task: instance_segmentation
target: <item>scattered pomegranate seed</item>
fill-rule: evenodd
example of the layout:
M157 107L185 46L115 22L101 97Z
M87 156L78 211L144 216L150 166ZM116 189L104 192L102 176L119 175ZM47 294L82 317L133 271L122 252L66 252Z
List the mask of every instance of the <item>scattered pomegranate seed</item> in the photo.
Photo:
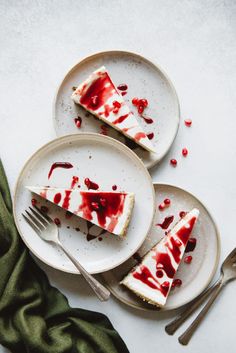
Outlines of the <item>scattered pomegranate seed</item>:
M172 159L171 158L170 163L172 166L176 166L177 164L177 160L176 159Z
M61 224L61 222L59 218L56 218L55 217L54 222L57 226L60 226Z
M48 207L44 206L40 206L42 207L40 208L42 212L47 213L48 211Z
M31 202L32 206L35 206L37 204L37 200L33 198L32 198Z
M121 93L122 97L123 96L127 94L127 93L128 92L124 91L122 92Z
M113 101L113 106L117 108L120 108L121 107L121 103L117 101Z
M128 85L124 83L123 83L119 85L118 84L117 88L122 91L126 91L128 89Z
M186 214L186 212L185 211L181 211L179 214L180 218L183 218Z
M99 209L99 206L97 202L92 202L91 204L94 209L97 210Z
M80 128L82 123L82 121L81 117L78 116L78 117L74 119L75 125L78 127L76 128Z
M132 104L136 106L138 105L139 101L140 100L136 97L135 96L132 100Z
M182 285L182 280L180 279L176 279L172 282L172 286L173 288L177 286L178 287Z
M165 209L165 205L166 204L162 203L158 206L159 210L161 210L161 211Z
M120 109L116 108L114 110L113 108L113 113L116 114L120 111L118 110Z
M146 108L148 106L148 102L147 99L143 99L145 98L139 100L139 104L144 106Z
M153 139L154 135L154 133L152 132L148 134L147 135L148 139L151 140Z
M184 121L186 126L189 127L192 125L192 120L191 119L187 119Z
M113 185L112 188L113 191L116 191L117 189L117 185Z
M170 205L171 201L170 199L166 198L164 201L165 206L166 205Z
M185 148L183 148L182 150L182 154L185 158L188 154L188 150Z
M102 237L98 237L98 240L101 241L104 239Z
M106 205L106 199L102 198L100 198L100 203L104 208Z
M163 277L163 271L161 270L157 270L156 273L156 277L161 278Z
M138 108L138 113L141 114L142 114L144 110L144 106L143 105L139 105Z
M184 259L184 261L186 264L190 264L192 261L192 256L190 255L188 257L187 255Z

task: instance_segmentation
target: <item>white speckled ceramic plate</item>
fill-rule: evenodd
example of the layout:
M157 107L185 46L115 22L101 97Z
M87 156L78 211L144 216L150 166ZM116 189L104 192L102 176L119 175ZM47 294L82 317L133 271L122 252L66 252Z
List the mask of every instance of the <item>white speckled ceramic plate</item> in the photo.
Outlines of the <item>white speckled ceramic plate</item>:
M172 290L162 311L167 310L176 309L192 300L203 291L212 279L218 265L220 250L220 245L219 234L215 223L205 206L195 197L187 191L174 186L159 184L155 184L156 204L156 210L153 225L150 232L142 246L137 252L141 257L165 235L165 230L156 225L162 223L165 217L174 216L173 222L170 227L179 220L179 213L182 211L189 211L196 206L200 211L200 215L191 235L193 237L197 239L195 250L185 254L185 256L192 255L192 261L189 265L182 261L177 272L175 278L182 279L182 285ZM132 257L120 266L110 271L103 274L105 282L115 297L130 306L138 309L158 311L159 309L143 301L134 294L119 283L123 276L138 262ZM171 199L171 206L162 211L158 210L158 206L166 198Z
M111 191L113 183L117 185L117 190L135 192L135 204L131 220L126 237L123 239L108 232L89 241L84 233L88 233L88 223L76 215L68 219L64 210L40 198L33 196L40 202L38 206L45 205L49 208L49 216L60 218L61 223L60 232L60 239L73 255L77 257L90 273L97 273L111 269L125 261L140 247L150 229L154 214L154 190L150 176L140 159L129 149L118 141L98 134L86 133L88 134L71 135L56 139L44 146L35 153L26 164L19 176L14 195L14 215L17 227L25 243L34 254L48 265L66 272L77 273L73 265L57 247L45 242L39 238L22 217L22 213L31 203L32 194L24 187L28 185L34 186L47 185L59 187L70 187L73 176L79 176L81 189L87 189L84 184L84 178L88 177L99 184L100 190ZM70 169L55 169L49 181L47 176L53 162L70 162L74 167ZM101 228L94 226L89 229L90 237L101 234Z
M70 97L73 92L73 88L83 81L88 75L101 66L105 65L111 74L113 80L117 86L122 83L128 84L128 90L124 98L131 108L132 111L136 113L136 109L131 102L133 97L147 98L149 102L149 106L145 111L145 115L152 118L154 123L150 124L146 124L143 119L136 114L137 118L144 129L146 133L155 133L152 141L157 153L150 153L139 147L112 128L108 126L107 134L125 144L132 149L143 161L146 167L151 167L161 160L171 146L177 133L179 122L179 105L177 96L174 88L168 77L159 67L143 57L133 53L122 51L107 51L90 56L81 61L70 70L61 83L57 92L53 105L53 116L55 129L58 136L62 136L68 134L74 134L84 132L92 132L101 133L101 126L103 123L79 106L74 104ZM74 119L78 116L82 117L82 123L79 129L75 126Z

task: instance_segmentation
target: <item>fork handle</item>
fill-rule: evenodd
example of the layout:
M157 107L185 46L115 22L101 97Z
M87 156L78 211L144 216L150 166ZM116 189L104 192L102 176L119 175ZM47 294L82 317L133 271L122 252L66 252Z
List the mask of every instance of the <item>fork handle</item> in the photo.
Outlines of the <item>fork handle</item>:
M106 301L109 299L110 295L110 293L108 289L106 288L98 281L91 275L90 275L75 257L69 253L67 249L60 243L62 242L57 242L57 244L61 249L64 252L74 265L79 271L88 283L98 297L101 301Z
M221 280L220 278L219 280L205 291L198 296L193 302L189 304L185 310L176 318L167 325L166 324L165 330L169 335L173 335L176 331L190 316L193 312L197 310L207 297L211 295L218 287Z
M224 285L224 283L223 282L219 282L216 289L215 290L205 306L203 308L198 315L191 324L188 328L178 339L181 344L186 345L188 344L192 336L196 330L197 328L205 317L210 308L218 296L222 289Z

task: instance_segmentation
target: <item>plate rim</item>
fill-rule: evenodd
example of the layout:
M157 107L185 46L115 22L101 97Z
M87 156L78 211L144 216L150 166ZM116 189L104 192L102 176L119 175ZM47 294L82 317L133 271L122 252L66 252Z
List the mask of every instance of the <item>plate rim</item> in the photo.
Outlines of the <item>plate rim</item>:
M177 126L176 124L175 132L173 136L170 144L167 150L162 154L158 160L152 162L145 167L148 169L150 169L162 161L165 156L167 155L175 140L179 129L181 112L180 109L180 103L178 95L174 85L169 77L159 64L158 64L148 57L144 57L141 53L131 51L121 50L111 49L113 50L108 50L90 53L88 56L84 56L71 67L69 69L63 78L57 86L53 98L52 107L52 111L53 127L57 137L63 137L58 135L56 121L56 103L59 91L63 85L68 76L74 71L82 64L87 61L102 55L115 54L119 54L132 55L142 60L155 67L161 74L169 85L175 102L176 110ZM83 132L77 132L76 134L80 134Z
M16 207L16 195L21 179L27 168L29 163L36 157L38 153L39 153L52 144L56 144L64 141L60 140L70 141L70 139L79 139L86 136L89 137L93 136L98 138L102 140L109 140L114 143L114 139L110 137L95 133L90 132L90 133L71 134L62 136L49 141L34 152L25 162L18 176L14 187L12 200L13 208L13 215L16 227L21 238L24 243L31 252L35 256L41 261L47 265L57 270L67 273L80 275L77 269L73 270L69 270L61 266L53 266L50 262L46 261L31 248L28 243L21 231L19 223L17 218ZM128 147L117 140L115 140L116 144L120 145L120 147L125 149L140 165L147 176L147 180L148 179L152 188L153 209L151 221L146 234L142 241L135 249L133 252L134 254L140 246L141 246L145 239L152 226L153 221L155 214L155 192L153 182L151 176L149 172L140 158L130 149ZM120 265L124 262L128 260L131 255L125 259L118 264L114 266L113 265L108 269L101 271L94 271L88 273L92 274L106 272Z
M170 308L160 308L153 306L153 308L139 307L130 302L117 294L117 292L113 290L112 286L109 285L101 272L101 276L105 285L116 299L124 304L137 310L148 312L167 312L179 309L179 308L183 307L191 302L207 288L211 282L215 274L218 267L220 258L221 250L221 243L220 232L214 217L213 217L211 213L204 203L196 196L192 192L174 184L153 182L154 190L156 186L164 186L173 187L182 190L190 195L196 199L197 199L200 204L207 212L213 222L214 227L216 235L217 245L217 251L215 263L211 274L205 284L202 286L201 291L195 295L191 300L187 300L182 304L178 306L174 306Z

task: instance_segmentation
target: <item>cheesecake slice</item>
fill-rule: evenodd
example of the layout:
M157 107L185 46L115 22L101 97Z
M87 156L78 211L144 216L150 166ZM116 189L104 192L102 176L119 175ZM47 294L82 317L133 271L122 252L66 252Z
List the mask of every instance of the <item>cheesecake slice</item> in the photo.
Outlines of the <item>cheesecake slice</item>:
M47 187L34 187L28 186L27 188L32 192L39 195L44 198L70 212L89 221L111 233L121 236L125 235L130 221L134 203L134 193L118 192L92 191Z
M132 269L130 273L120 282L127 287L137 295L151 304L161 307L165 305L176 272L182 259L187 244L191 233L199 214L198 209L193 209L182 218L165 237L146 254L139 265Z
M111 126L131 139L148 151L155 152L155 150L143 129L140 125L121 95L120 95L109 74L104 66L95 71L83 82L79 86L72 94L72 98L75 103L80 105L95 116Z

